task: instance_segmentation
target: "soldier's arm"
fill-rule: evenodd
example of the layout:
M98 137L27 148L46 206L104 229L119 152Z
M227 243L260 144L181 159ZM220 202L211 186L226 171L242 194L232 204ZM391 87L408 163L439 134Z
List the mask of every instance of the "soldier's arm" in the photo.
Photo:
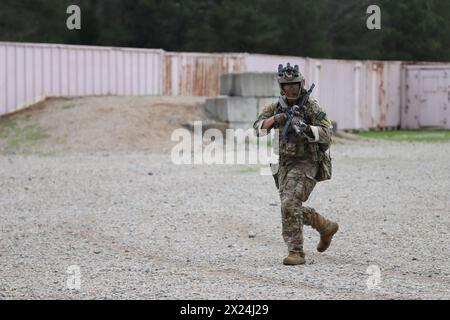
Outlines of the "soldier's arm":
M321 108L317 102L317 101L313 100L312 103L312 116L311 114L312 123L310 126L311 131L309 136L307 136L308 141L311 143L327 144L331 143L332 127L331 121L328 118L325 112Z
M258 119L254 122L253 127L255 131L256 136L261 137L267 135L273 127L276 121L276 117L274 115L274 111L272 105L268 105L270 106L267 106L263 109L258 117Z

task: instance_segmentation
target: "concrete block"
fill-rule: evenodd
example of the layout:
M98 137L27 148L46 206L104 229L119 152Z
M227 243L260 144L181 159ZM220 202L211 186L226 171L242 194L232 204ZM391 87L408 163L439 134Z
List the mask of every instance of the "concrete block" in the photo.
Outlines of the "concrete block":
M219 97L211 98L207 99L205 103L205 108L208 114L214 119L218 121L227 122L228 122L228 118L227 101L230 98L226 96L217 96Z
M226 74L222 75L220 80L221 94L222 95L245 97L270 97L279 95L279 88L276 74L272 73L241 73L237 74Z
M220 95L231 96L236 95L234 94L233 94L236 90L234 86L235 81L234 79L236 74L230 73L229 74L225 74L221 75L220 80Z
M258 113L258 98L230 97L219 96L215 98L207 99L205 103L205 108L206 112L210 114L214 118L219 121L230 122L252 122L256 120Z

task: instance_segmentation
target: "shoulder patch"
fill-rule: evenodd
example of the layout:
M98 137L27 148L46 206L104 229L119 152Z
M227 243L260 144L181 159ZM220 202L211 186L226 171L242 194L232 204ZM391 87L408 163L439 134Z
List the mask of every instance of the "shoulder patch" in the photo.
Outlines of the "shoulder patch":
M326 118L324 118L320 120L320 124L325 127L331 129L333 129L333 126L331 122L325 117Z
M320 121L321 121L325 119L326 119L326 114L325 112L320 110L320 112L319 110L316 114L316 119Z

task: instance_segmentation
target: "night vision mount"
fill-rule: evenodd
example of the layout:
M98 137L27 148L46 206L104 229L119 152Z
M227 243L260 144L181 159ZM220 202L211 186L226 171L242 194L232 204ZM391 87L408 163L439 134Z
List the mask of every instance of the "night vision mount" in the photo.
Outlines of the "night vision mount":
M286 67L282 67L284 66L281 64L279 64L278 69L278 76L281 77L294 78L299 77L300 73L298 64L293 67L289 64L291 63L287 63Z

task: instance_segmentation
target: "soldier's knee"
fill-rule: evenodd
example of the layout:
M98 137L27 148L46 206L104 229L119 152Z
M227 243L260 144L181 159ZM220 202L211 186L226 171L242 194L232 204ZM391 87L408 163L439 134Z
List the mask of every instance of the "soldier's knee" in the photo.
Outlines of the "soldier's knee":
M287 213L292 213L292 214L296 211L300 210L300 209L302 206L302 202L297 199L291 198L286 198L281 200L281 208L282 212Z
M316 182L313 177L309 175L305 175L297 186L295 190L295 197L296 197L302 200L300 201L306 202L309 198L309 197L313 190L316 184Z

